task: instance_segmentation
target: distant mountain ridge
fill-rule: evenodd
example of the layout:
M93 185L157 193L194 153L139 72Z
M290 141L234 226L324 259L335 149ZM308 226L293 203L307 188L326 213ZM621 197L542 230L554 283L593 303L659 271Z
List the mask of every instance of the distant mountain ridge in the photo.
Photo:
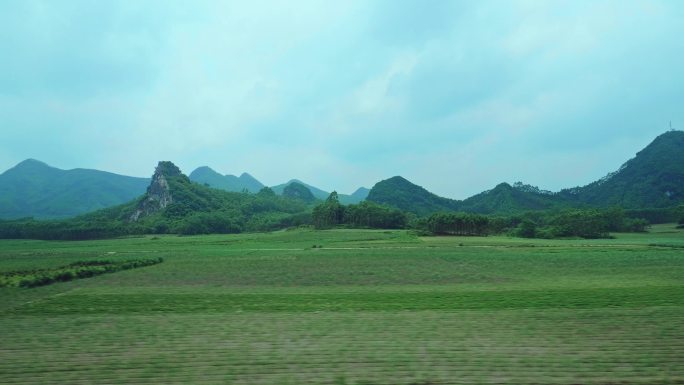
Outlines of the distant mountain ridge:
M33 217L37 219L54 219L72 217L101 209L126 203L144 194L150 182L150 178L140 178L121 175L99 170L83 169L64 170L53 167L34 159L28 159L0 174L0 219L12 219L26 217ZM194 182L230 192L241 192L245 190L251 193L258 193L265 185L246 172L237 177L233 175L222 175L207 166L196 168L188 178ZM325 200L330 193L294 179L273 188L280 196L287 186L295 182L306 186L317 199ZM345 204L362 202L367 196L369 189L361 187L351 195L339 194L340 201Z
M521 211L547 209L556 206L564 200L549 192L545 192L535 187L518 183L513 186L506 183L501 183L494 188L473 196L464 200L455 200L438 196L419 186L412 183L400 176L397 176L377 183L370 192L367 199L376 203L385 204L422 216L441 211L463 211L483 214L502 213L508 214Z
M485 214L508 214L525 211L570 207L600 207L619 206L628 209L669 207L684 203L684 131L669 131L659 136L616 171L599 180L584 186L552 192L518 182L512 186L506 183L501 183L491 190L480 193L461 201L440 197L401 177L394 177L377 183L371 190L368 196L368 200L389 205L421 216L440 211L461 211Z
M203 166L194 170L189 176L190 180L216 188L228 191L239 192L246 190L252 193L256 193L266 186L246 172L237 177L233 175L222 175L207 166ZM292 184L295 183L305 186L313 195L316 199L325 200L331 193L297 179L292 179L287 182L270 187L277 195L283 195L285 189ZM351 204L358 203L364 200L370 190L366 188L362 187L357 189L352 195L342 194L338 194L340 202L344 204Z
M462 211L486 214L508 214L525 211L570 207L605 207L617 205L627 209L668 207L684 203L684 131L669 131L659 136L616 171L588 185L551 192L518 182L514 184L502 183L492 189L462 200L455 200L438 196L400 176L393 177L379 182L371 189L359 188L352 195L338 194L342 204L358 203L364 199L388 205L423 216L438 211ZM126 203L144 194L150 182L150 178L138 178L89 169L62 170L33 159L27 159L0 175L0 218L7 219L32 216L41 219L70 217L96 210ZM220 174L205 165L191 172L189 180L223 190L238 192L245 190L255 194L265 186L246 172L237 176ZM287 186L296 183L305 186L317 200L325 200L330 193L295 179L271 188L281 196Z
M61 170L34 159L26 159L0 175L0 218L36 217L41 219L70 217L129 201L144 193L150 180L146 178L138 178L90 169Z
M246 190L252 193L256 193L264 187L262 183L248 173L243 173L238 177L234 175L222 175L207 166L203 166L194 170L189 176L190 180L199 183L208 185L212 187L228 191L239 192Z
M360 187L350 195L343 194L339 194L338 196L342 204L349 204L358 203L366 199L370 191L370 189L364 187Z
M459 202L459 211L470 212L484 214L509 214L524 211L543 210L561 207L568 205L565 199L554 193L536 188L536 187L517 182L513 185L506 183L502 183L498 185L493 189L475 195Z
M327 199L330 193L297 179L290 179L288 182L271 187L277 194L282 195L285 188L289 185L295 183L301 184L309 189L316 199L323 200ZM353 193L351 195L338 193L339 201L343 204L355 204L365 200L370 190L361 186Z
M288 181L279 185L271 186L271 188L277 195L282 195L286 187L294 183L302 185L309 189L315 198L321 200L325 200L329 196L329 192L327 192L309 184L297 179L292 179Z

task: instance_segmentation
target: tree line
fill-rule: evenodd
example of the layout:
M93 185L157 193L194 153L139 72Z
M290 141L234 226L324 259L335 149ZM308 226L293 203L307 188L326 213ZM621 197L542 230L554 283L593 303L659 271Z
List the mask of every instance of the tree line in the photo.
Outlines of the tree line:
M650 222L638 216L644 212L654 217L671 219L675 215L684 220L684 207L646 211L624 210L618 207L606 209L565 209L538 211L503 216L453 212L440 212L421 217L387 205L366 201L356 204L342 205L336 192L332 192L325 201L315 201L309 204L298 198L278 196L267 186L257 194L225 192L183 181L174 191L175 202L162 211L136 222L126 220L138 201L69 219L41 221L27 219L0 221L0 238L26 239L69 240L95 239L147 234L175 234L184 235L270 231L301 226L311 226L319 230L338 227L380 229L409 229L428 235L469 235L482 236L497 234L534 238L559 238L566 237L599 238L610 236L610 232L634 232L645 231Z
M406 228L409 220L408 214L400 210L368 201L364 201L357 204L352 204L345 206L340 203L337 192L333 191L326 200L326 201L314 207L312 213L312 222L315 228L320 229L324 229L331 228L342 225L355 228L370 228L401 229Z
M515 236L533 238L562 238L566 237L597 238L609 237L611 232L644 232L650 224L646 219L633 217L626 211L618 207L606 209L574 209L534 211L519 215L497 216L455 212L438 212L425 217L421 217L387 206L367 201L346 206L340 204L336 193L332 192L326 201L313 208L312 221L315 228L324 229L340 226L358 228L414 229L424 234L444 235L483 236L494 234L504 234Z
M518 236L528 238L553 238L576 237L590 239L609 237L611 232L644 232L651 223L644 218L630 218L625 211L617 206L609 209L568 209L552 212L532 212L519 216L510 218L515 227L511 233Z

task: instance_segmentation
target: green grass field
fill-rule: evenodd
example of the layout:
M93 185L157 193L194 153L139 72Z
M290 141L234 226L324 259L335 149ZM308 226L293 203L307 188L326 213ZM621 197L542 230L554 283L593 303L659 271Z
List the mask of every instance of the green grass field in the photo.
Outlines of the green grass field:
M294 230L273 233L191 237L148 237L82 242L0 241L0 272L64 266L72 262L99 259L165 258L162 264L35 288L0 288L0 384L446 384L479 383L516 384L684 384L684 231L662 224L647 234L620 234L609 240L533 240L499 237L418 237L404 231L341 230L325 231Z

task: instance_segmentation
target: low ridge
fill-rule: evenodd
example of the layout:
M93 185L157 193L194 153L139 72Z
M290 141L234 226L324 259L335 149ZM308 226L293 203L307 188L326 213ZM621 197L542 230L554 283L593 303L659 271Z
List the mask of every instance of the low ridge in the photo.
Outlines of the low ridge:
M80 169L64 170L50 166L43 162L33 159L26 159L0 175L0 218L7 219L29 217L48 219L71 217L103 208L118 205L136 198L145 192L150 179L125 176L98 170Z
M262 183L248 173L243 173L238 177L234 175L222 175L207 166L203 166L194 170L189 176L190 180L198 183L205 184L211 187L228 191L238 192L247 191L252 193L256 193L264 187Z

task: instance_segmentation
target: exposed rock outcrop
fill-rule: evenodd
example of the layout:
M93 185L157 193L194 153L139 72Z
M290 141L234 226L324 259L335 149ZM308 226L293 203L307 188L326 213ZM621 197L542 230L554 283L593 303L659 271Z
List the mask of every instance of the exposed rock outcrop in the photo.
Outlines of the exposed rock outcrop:
M173 198L170 187L168 182L168 178L177 177L182 175L180 169L171 162L167 161L160 161L157 166L151 182L147 189L146 193L129 219L132 223L143 217L149 216L166 208L169 204L173 203Z

